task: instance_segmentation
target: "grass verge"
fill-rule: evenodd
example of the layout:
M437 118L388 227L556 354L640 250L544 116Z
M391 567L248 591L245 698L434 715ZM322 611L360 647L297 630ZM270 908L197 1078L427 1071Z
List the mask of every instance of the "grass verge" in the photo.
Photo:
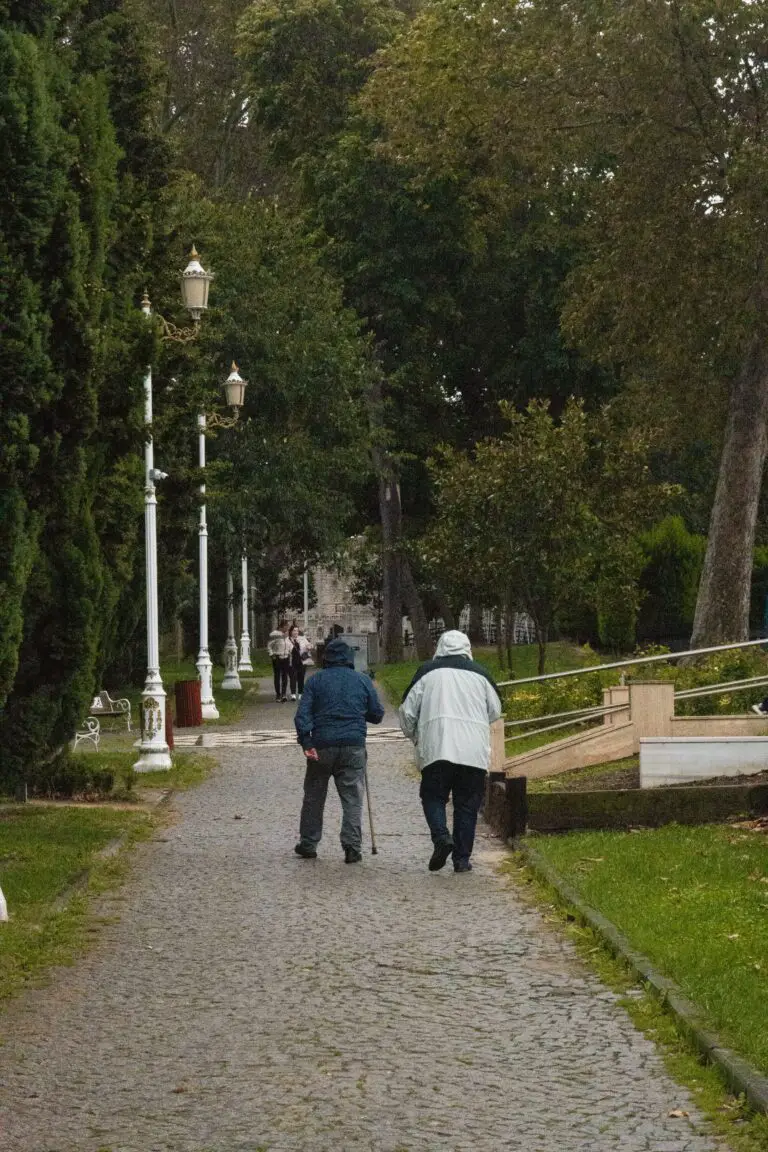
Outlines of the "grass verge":
M0 882L7 900L10 920L0 926L0 1002L28 986L40 983L46 970L54 966L71 964L96 927L87 915L88 896L119 884L127 866L124 853L106 858L97 855L112 841L120 837L126 847L150 835L154 822L149 814L122 809L18 805L0 811ZM87 881L67 898L67 891L83 880L87 871Z
M140 801L135 789L163 789L184 790L203 781L217 761L211 757L197 753L174 751L172 755L173 764L171 770L140 773L134 772L133 767L138 754L132 747L131 751L118 749L108 751L84 749L72 754L71 759L76 771L79 764L87 768L90 774L97 772L107 772L113 775L115 783L115 792L102 798L124 801Z
M639 772L639 756L633 756L619 760L571 770L557 775L528 780L527 786L528 792L546 793L564 791L579 791L583 790L619 787L638 787L636 777Z
M733 1152L768 1152L768 1117L750 1113L744 1103L727 1092L716 1069L703 1063L699 1055L679 1031L674 1020L664 1009L655 995L639 986L625 965L605 948L601 939L591 928L576 921L554 891L527 866L522 855L517 852L503 869L522 894L538 905L547 921L555 925L572 940L581 956L605 984L620 996L619 1002L637 1027L655 1043L672 1078L689 1090L697 1106L712 1124L718 1135L726 1140ZM537 850L541 850L543 839L536 839Z
M586 832L536 839L536 848L588 903L603 914L701 1009L702 1016L727 1045L737 1050L764 1074L768 1073L768 837L763 833L736 826L670 827L629 832Z

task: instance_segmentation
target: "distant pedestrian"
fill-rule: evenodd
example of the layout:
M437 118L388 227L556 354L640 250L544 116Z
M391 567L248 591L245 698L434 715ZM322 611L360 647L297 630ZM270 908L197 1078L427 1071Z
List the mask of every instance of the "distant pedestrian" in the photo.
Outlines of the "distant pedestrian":
M300 699L304 691L305 672L307 660L311 658L311 651L309 643L300 631L298 625L294 624L289 628L288 637L290 644L289 666L290 696L291 700Z
M277 702L285 702L287 698L291 646L288 636L288 625L286 620L281 620L276 630L272 631L270 635L267 650L272 662L275 694Z
M347 864L361 861L362 832L361 824L366 762L366 723L379 724L385 714L370 678L354 670L354 654L346 643L337 639L330 642L325 649L322 669L308 680L295 719L297 735L307 761L300 824L300 838L295 847L296 854L306 859L314 859L322 836L324 808L329 781L333 777L342 807L341 844Z
M495 683L482 666L473 661L470 642L463 632L452 630L444 633L438 642L434 659L421 665L407 689L399 712L402 731L416 744L422 775L420 797L432 838L434 849L428 865L430 871L440 870L452 854L455 873L471 872L470 858L473 848L477 817L484 795L486 775L490 762L490 725L501 716L501 703ZM453 796L453 835L447 829L446 804Z

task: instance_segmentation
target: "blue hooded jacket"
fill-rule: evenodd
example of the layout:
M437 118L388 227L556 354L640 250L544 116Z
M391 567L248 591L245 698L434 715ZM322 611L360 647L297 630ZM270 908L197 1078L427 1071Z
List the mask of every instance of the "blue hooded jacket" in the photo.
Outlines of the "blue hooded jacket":
M354 670L354 653L343 640L337 639L327 644L323 659L323 669L315 674L307 681L295 719L298 741L304 749L337 746L365 746L367 722L378 724L383 719L384 711L370 678Z

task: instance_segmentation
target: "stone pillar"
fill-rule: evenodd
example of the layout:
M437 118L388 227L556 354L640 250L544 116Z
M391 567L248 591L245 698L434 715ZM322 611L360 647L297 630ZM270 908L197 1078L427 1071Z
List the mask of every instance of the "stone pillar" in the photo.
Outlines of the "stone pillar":
M633 725L636 748L639 752L639 740L646 737L671 737L674 712L674 695L675 689L673 681L638 681L629 685L630 715Z
M491 760L490 769L493 772L503 772L506 758L505 747L505 739L504 716L490 725Z
M617 685L603 689L603 703L605 707L612 707L620 705L629 705L629 686L623 685ZM612 726L625 723L629 716L629 710L607 714L603 718L604 726Z

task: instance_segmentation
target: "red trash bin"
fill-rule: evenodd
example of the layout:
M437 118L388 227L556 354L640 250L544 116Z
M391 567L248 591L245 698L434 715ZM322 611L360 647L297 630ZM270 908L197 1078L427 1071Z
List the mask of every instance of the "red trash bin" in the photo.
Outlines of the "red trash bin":
M203 722L201 700L201 685L199 680L190 680L186 681L176 681L175 686L176 726L180 728L201 726Z
M174 734L172 710L170 706L170 702L166 700L165 727L165 733L167 746L171 752L174 748Z

